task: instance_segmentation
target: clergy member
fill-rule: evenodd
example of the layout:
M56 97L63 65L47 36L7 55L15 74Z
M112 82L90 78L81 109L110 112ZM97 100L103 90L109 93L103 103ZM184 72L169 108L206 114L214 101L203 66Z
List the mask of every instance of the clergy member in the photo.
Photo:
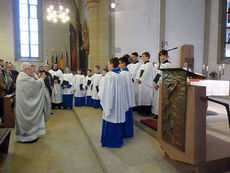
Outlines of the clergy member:
M86 106L92 106L92 70L90 69L88 69L86 78L85 82L86 80L85 84L86 94Z
M133 113L132 108L135 107L135 95L133 86L132 81L132 79L128 69L127 66L129 62L128 58L124 56L125 57L120 58L119 61L119 67L121 70L120 74L124 77L125 81L125 91L127 94L127 98L129 109L126 113L126 119L124 124L123 125L123 137L133 137Z
M93 84L92 91L92 99L93 103L92 104L94 108L101 108L100 101L98 96L99 88L99 84L102 77L101 73L100 72L100 68L99 66L95 66L94 69L95 74L93 75L92 80L92 86Z
M158 117L159 98L159 87L162 81L162 71L160 69L171 68L171 64L168 60L168 51L163 49L159 53L160 61L159 70L157 72L154 79L154 97L152 105L152 113L155 119L159 118Z
M65 73L63 75L63 80L62 84L63 92L63 100L62 105L64 109L72 109L73 103L73 89L72 85L73 79L73 75L70 71L70 67L67 66L65 70Z
M85 82L85 77L82 73L82 70L79 68L77 68L77 74L74 76L72 84L73 86L74 92L75 102L75 106L78 107L85 106L85 98L86 92L84 88Z
M38 138L39 135L44 135L45 133L44 111L45 103L45 98L43 88L45 87L44 82L45 74L43 74L41 78L37 80L35 78L34 73L31 67L31 64L24 62L21 66L21 71L18 76L16 83L16 136L18 141L23 142L35 142Z
M101 141L101 145L104 147L116 148L120 148L122 146L123 142L123 125L122 125L125 121L125 114L127 110L128 112L128 107L127 100L125 92L125 81L123 77L119 74L120 70L118 68L119 62L118 58L111 58L108 64L109 71L104 78L103 86L100 86L101 89L99 91L99 96L101 100L101 104L103 109L103 123Z
M52 90L52 109L55 109L57 106L60 110L61 109L62 103L62 89L61 85L63 80L63 75L62 71L58 69L58 65L59 64L55 63L53 64L53 68L48 72L52 75L54 86ZM40 68L39 66L39 70L41 70ZM42 69L43 71L43 68Z
M151 108L153 97L153 86L154 72L152 64L149 60L150 59L150 55L148 52L144 52L142 55L143 64L141 66L138 72L136 77L136 81L138 84L139 85L138 90L136 97L136 101L138 108L138 112L144 115L151 115Z

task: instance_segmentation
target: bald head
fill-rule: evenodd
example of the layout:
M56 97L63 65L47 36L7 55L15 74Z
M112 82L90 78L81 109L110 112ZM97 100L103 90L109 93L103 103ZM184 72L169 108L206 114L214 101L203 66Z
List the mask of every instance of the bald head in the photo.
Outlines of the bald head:
M21 71L25 73L31 77L34 77L34 73L31 67L31 64L27 62L23 62L25 63L22 63L21 67Z
M23 71L23 73L26 69L31 68L31 64L27 62L23 62L21 65L21 71Z

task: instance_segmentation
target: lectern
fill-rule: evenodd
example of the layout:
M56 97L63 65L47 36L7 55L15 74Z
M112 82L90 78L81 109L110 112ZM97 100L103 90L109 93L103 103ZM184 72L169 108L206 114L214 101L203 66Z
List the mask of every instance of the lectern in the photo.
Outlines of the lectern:
M201 99L206 97L206 87L187 85L187 76L198 77L200 76L178 68L173 69L163 69L162 82L160 89L159 111L158 124L158 139L169 161L177 167L183 172L212 172L225 171L230 169L230 143L213 136L206 134L206 118L207 100Z

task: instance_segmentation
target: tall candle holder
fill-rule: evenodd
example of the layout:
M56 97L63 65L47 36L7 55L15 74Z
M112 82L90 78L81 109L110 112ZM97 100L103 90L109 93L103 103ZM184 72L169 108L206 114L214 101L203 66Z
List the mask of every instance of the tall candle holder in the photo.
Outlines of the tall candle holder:
M208 79L208 66L204 65L203 66L202 70L203 68L203 74L204 74L206 79Z
M221 66L219 66L219 70L218 77L216 78L221 79L221 76L224 75L225 65L224 63L221 68Z

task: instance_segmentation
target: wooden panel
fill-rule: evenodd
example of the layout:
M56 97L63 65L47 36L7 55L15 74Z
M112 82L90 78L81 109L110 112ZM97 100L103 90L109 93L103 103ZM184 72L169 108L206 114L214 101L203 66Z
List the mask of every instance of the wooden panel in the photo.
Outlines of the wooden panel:
M13 95L9 96L5 96L4 99L4 121L2 125L4 127L10 127L14 128L15 126L15 114L14 110L15 102L15 96Z
M172 159L186 163L193 164L198 164L205 161L206 159L206 111L207 101L203 100L200 99L201 96L206 96L206 91L205 87L193 86L188 86L187 89L187 96L186 103L187 111L186 109L185 134L185 150L184 152L179 150L173 146L169 144L162 139L162 103L162 87L161 85L160 92L159 108L158 127L158 139L161 144L162 147L169 157ZM180 109L180 107L177 108Z

